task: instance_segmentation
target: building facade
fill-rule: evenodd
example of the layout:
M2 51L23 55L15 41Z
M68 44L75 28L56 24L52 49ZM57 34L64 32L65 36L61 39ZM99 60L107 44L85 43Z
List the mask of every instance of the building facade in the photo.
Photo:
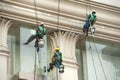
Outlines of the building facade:
M36 77L36 80L120 80L120 66L119 62L120 58L120 22L120 9L117 5L117 7L92 1L78 0L60 0L60 2L56 0L1 0L0 3L0 59L0 80L34 80L34 77ZM30 35L34 34L36 27L37 22L44 22L47 29L47 33L44 38L45 42L45 47L41 49L39 53L37 53L34 47L34 41L27 45L22 44L28 39ZM63 63L65 67L65 70L63 74L60 74L56 68L51 72L45 71L51 61L51 58L53 54L54 48L59 46L61 51L63 55ZM96 29L95 37L89 36L87 37L83 36L82 29L86 17L92 10L96 10L97 16L97 21L95 25ZM35 66L35 53L37 58L36 67ZM36 69L36 73L34 74L35 69Z

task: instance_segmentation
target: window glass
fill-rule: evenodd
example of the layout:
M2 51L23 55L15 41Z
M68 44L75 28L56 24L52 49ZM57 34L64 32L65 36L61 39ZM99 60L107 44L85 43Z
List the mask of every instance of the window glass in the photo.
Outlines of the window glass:
M8 32L8 46L10 53L10 69L11 75L14 75L18 73L19 72L29 74L34 73L35 56L35 52L37 57L36 60L37 58L36 65L36 74L47 75L46 71L45 73L44 71L44 67L47 67L47 43L46 36L44 37L45 43L45 47L40 49L41 50L37 53L34 46L35 42L35 40L28 44L29 45L24 45L24 44L28 39L31 35L35 35L35 29L33 29L28 26L24 25L19 25L21 26L14 26L10 27L9 31Z
M120 43L110 42L112 41L107 41L96 39L95 40L91 38L91 40L90 38L87 42L86 40L86 50L87 64L88 76L88 80L119 80L120 78L119 74L120 70L120 63L118 62L120 59L120 54L119 56L120 51L119 47L120 48L119 44L120 46Z

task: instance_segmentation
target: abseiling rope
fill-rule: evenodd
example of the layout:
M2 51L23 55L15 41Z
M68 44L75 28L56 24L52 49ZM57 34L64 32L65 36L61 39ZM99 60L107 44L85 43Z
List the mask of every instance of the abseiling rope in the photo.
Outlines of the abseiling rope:
M36 68L37 56L37 48L35 48L35 55L34 68L34 80L36 80ZM38 18L37 13L36 4L36 0L34 0L35 13L36 24L38 27L38 21L37 16Z
M37 62L36 58L37 60L37 56L36 52L37 54L37 49L35 47L35 56L34 67L34 80L36 80L36 76L35 78L36 74L36 60Z
M96 50L99 61L101 65L104 76L106 80L108 80L103 67L102 62L99 55L97 48L95 41L95 39L96 38L92 37L93 38L93 42Z
M98 80L97 72L95 66L95 62L93 57L93 53L91 43L91 38L89 36L89 46L91 53L91 54L93 65L95 72L96 79Z
M34 4L35 10L35 17L37 25L38 27L38 18L37 9L36 0L34 0Z

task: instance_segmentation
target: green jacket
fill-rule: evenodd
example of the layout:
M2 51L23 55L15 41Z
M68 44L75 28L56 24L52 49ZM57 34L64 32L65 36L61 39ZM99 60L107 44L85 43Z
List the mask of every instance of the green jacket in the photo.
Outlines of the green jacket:
M42 36L46 34L46 28L41 26L38 26L38 28L36 34L42 35Z
M89 20L93 22L96 22L96 15L92 13L92 15L91 13L88 17L88 21Z
M62 60L62 53L60 52L56 52L55 51L54 56L56 59L57 60Z

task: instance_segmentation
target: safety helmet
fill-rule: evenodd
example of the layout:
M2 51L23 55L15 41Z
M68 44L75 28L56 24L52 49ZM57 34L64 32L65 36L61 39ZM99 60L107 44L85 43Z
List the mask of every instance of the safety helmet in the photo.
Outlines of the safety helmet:
M44 25L44 22L41 22L42 25Z
M96 13L95 9L94 11L93 9L92 13Z
M59 48L55 48L55 51L59 51L61 49Z
M44 25L44 22L40 22L40 23L37 24L39 25Z

